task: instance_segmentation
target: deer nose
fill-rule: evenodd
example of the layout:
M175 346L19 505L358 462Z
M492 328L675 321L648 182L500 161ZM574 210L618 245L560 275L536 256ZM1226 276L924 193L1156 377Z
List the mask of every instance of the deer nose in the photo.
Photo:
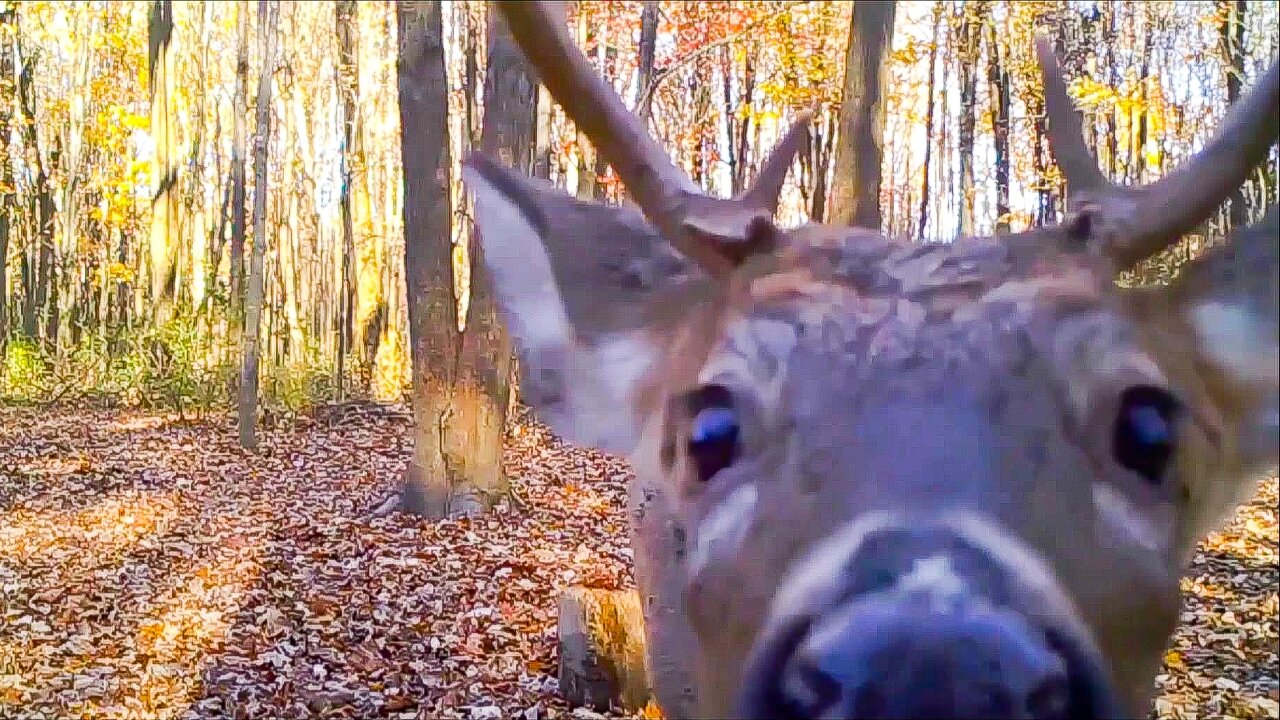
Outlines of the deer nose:
M1036 630L1018 615L1006 610L956 610L941 612L903 607L896 603L864 604L816 621L788 647L778 647L783 657L760 658L773 672L749 672L741 709L743 716L763 718L965 718L1045 720L1104 717L1110 703L1098 668L1082 668L1054 646L1054 634Z

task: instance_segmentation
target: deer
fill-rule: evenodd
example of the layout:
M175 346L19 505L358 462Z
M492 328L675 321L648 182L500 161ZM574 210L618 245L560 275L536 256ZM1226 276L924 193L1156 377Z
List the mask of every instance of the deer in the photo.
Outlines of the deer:
M807 114L785 133L748 188L732 199L707 195L684 174L577 48L555 3L491 3L548 92L615 170L630 197L624 206L581 200L479 153L464 159L463 182L473 199L483 261L519 355L524 402L566 442L627 457L635 471L628 509L653 693L668 718L1146 718L1164 653L1179 618L1180 588L1199 540L1221 526L1278 461L1278 207L1204 252L1167 285L1124 287L1116 277L1196 229L1267 156L1277 137L1280 71L1274 62L1200 150L1164 177L1139 187L1112 184L1093 161L1051 44L1037 37L1050 147L1066 181L1065 214L1054 226L923 244L865 229L809 223L783 228L775 219L784 177L807 136Z

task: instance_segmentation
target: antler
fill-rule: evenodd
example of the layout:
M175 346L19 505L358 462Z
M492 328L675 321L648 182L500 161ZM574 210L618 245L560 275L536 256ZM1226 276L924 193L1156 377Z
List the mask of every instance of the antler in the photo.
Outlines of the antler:
M1249 172L1266 159L1280 129L1280 63L1273 63L1256 86L1232 106L1216 134L1202 150L1165 177L1141 187L1123 187L1106 180L1084 143L1080 119L1069 98L1061 68L1047 38L1037 37L1036 48L1044 83L1045 105L1051 149L1065 177L1071 203L1103 237L1103 250L1121 267L1125 268L1166 248L1205 219L1246 179Z
M804 113L765 163L753 186L732 201L707 196L677 167L636 116L627 109L616 92L596 74L570 36L561 13L547 1L494 2L492 6L504 16L515 41L539 75L544 86L614 168L642 211L674 246L714 276L724 276L747 254L771 246L775 231L772 218L786 173L796 152L802 147L811 115Z

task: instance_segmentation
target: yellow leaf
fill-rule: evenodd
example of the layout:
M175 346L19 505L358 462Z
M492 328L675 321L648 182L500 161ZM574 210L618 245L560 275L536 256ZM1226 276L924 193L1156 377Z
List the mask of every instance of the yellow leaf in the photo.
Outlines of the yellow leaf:
M645 720L663 720L665 717L658 705L651 698L644 708L640 711L639 716Z

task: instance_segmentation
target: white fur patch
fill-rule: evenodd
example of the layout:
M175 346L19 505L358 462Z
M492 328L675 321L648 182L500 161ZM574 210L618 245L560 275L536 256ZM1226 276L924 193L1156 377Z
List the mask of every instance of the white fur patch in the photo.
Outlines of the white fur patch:
M951 529L1009 570L1011 576L1045 602L1054 617L1079 618L1077 611L1058 583L1054 574L1045 560L1025 543L997 527L987 519L973 512L962 511L929 518L912 519L898 513L876 512L866 514L849 523L822 541L790 570L772 604L769 625L793 618L839 589L841 568L859 549L866 538L877 531L888 528L905 528L931 524ZM955 589L954 583L946 578L947 573L955 574L948 564L928 563L913 570L915 577L907 582L931 587L934 592Z
M1173 517L1165 512L1162 517L1157 510L1145 512L1136 506L1122 493L1109 483L1095 482L1091 485L1093 502L1098 514L1107 525L1121 534L1128 537L1151 551L1162 551L1168 548L1173 538Z
M880 511L867 513L850 522L823 540L803 558L792 566L774 598L770 612L770 622L785 621L803 613L817 596L829 594L838 589L841 569L845 562L856 553L867 537L879 530L905 525L905 519L898 513Z
M938 555L914 560L911 570L899 578L895 586L896 591L906 593L917 593L926 594L931 598L935 612L942 612L951 605L954 600L964 594L966 587L964 580L956 574L950 558L944 555Z
M594 364L599 370L602 384L609 397L616 403L629 403L631 395L637 386L653 367L656 361L656 354L654 346L645 340L628 335L619 335L607 339L597 345L594 350Z
M1280 350L1276 343L1276 327L1241 306L1212 301L1191 308L1190 316L1199 340L1202 352L1242 382L1257 387L1275 388L1280 382Z
M730 495L714 507L698 527L696 544L690 559L690 576L697 576L715 555L733 551L740 545L748 528L758 500L758 491L755 485L747 484L734 490Z

